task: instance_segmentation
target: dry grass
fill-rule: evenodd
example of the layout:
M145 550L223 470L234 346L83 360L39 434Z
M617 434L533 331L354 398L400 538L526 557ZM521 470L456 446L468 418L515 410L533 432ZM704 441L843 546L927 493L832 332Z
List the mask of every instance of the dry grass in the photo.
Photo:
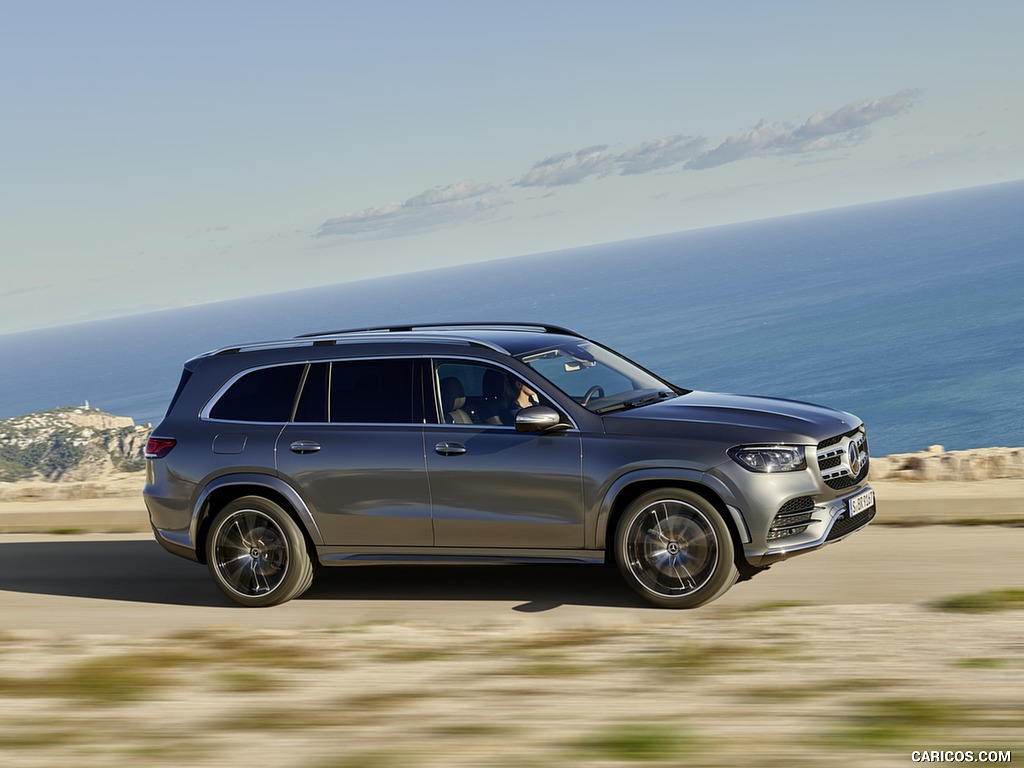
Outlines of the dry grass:
M1020 610L1024 609L1024 589L1002 589L962 595L951 597L937 602L932 605L936 610L961 613L988 613L1000 611Z

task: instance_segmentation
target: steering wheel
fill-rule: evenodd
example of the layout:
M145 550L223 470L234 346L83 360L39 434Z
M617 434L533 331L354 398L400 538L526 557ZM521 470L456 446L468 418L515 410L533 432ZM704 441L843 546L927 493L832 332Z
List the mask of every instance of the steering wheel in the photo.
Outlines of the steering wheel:
M594 385L588 389L581 402L581 403L585 407L596 394L600 397L605 397L605 392L600 385Z

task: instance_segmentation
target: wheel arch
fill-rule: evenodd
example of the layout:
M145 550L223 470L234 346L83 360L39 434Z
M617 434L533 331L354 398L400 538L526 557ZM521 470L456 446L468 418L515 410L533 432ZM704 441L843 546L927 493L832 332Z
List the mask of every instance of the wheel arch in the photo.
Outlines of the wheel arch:
M750 539L746 523L739 509L727 503L725 495L704 482L706 475L698 472L682 472L670 474L644 471L630 474L619 479L607 494L598 519L596 547L604 549L606 562L614 565L614 534L622 515L632 502L642 494L658 488L677 488L690 491L702 497L719 513L730 533L738 560L742 560L742 545Z
M305 538L311 555L315 557L317 546L324 543L318 527L309 509L295 490L279 478L266 475L248 474L223 476L209 483L196 501L194 508L191 536L199 563L206 563L205 543L210 526L217 512L236 499L248 496L261 496L277 504L297 523Z

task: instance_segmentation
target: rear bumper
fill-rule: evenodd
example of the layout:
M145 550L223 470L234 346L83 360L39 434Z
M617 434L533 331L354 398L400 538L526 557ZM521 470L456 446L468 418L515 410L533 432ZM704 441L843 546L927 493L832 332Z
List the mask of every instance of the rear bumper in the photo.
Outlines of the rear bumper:
M173 554L190 560L196 562L200 562L196 549L191 544L186 531L185 533L160 529L153 527L154 536L156 540L164 549Z
M197 562L199 561L191 531L191 513L178 499L164 499L153 493L153 487L147 486L143 495L156 541L166 550L174 554ZM186 527L179 527L183 522Z

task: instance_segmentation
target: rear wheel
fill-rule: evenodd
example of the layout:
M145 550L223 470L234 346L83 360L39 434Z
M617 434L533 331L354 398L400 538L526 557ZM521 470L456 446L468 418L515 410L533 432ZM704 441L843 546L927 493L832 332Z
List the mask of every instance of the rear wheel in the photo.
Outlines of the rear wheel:
M283 603L303 593L312 584L313 566L302 532L295 521L276 503L259 496L247 496L231 502L215 516L206 541L207 564L214 581L224 594L243 606L260 607Z
M650 602L661 607L692 608L714 600L730 588L738 578L733 541L727 526L715 508L698 494L680 488L662 488L645 493L632 502L621 517L615 535L616 559L621 572L632 588Z

